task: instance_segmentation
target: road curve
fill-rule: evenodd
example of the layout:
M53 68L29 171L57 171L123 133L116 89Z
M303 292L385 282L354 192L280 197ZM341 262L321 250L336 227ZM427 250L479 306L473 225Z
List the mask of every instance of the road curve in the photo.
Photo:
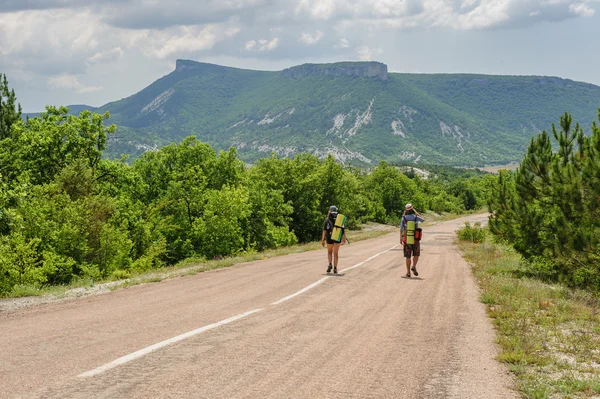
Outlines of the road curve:
M335 276L326 277L326 251L314 251L248 263L201 274L125 289L102 295L0 313L0 398L503 398L517 398L511 376L495 359L494 331L478 298L478 289L469 268L454 246L454 232L466 220L482 220L486 217L479 215L425 227L418 278L404 279L405 269L397 233L341 247L339 269L353 268Z

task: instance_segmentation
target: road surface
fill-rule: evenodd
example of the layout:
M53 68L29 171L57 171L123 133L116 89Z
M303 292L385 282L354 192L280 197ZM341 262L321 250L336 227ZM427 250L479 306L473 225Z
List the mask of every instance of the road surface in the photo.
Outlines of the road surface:
M407 279L398 233L341 247L339 276L326 275L326 250L314 251L269 259L75 300L0 312L0 398L516 398L514 382L504 366L493 360L497 353L493 328L478 297L477 287L469 268L454 246L455 230L463 224L465 218L425 228L418 278ZM479 214L466 219L484 220Z

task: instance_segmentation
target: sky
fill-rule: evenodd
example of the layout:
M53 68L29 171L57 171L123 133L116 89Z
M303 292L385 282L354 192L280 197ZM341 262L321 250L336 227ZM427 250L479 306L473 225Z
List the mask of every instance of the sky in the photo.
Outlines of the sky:
M162 0L0 0L0 73L5 73L25 112L39 112L47 105L84 104L98 106L130 96L174 70L176 59L186 59L248 69L279 70L304 63L371 60L386 63L390 72L417 73L469 73L556 76L600 85L600 0Z

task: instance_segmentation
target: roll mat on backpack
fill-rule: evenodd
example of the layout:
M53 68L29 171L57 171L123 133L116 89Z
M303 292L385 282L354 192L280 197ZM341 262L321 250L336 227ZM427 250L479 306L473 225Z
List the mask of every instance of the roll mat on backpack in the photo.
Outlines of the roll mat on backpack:
M342 241L343 233L343 229L345 228L346 216L343 215L338 213L331 233L331 240L332 240L338 243Z

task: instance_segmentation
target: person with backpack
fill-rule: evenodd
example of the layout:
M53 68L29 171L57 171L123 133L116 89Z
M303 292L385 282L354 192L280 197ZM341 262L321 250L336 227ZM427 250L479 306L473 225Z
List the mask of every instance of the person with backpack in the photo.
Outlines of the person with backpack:
M406 277L411 278L411 270L415 276L419 275L416 268L420 255L420 248L421 230L418 226L418 222L424 222L424 220L418 212L413 207L410 203L406 204L400 227L400 243L403 245L407 271ZM411 256L413 259L411 268Z
M322 233L321 245L324 247L327 241L328 261L329 263L327 269L327 273L330 273L333 268L333 273L336 274L337 270L340 246L346 244L345 227L343 224L336 227L341 228L341 233L338 241L332 237L338 213L338 208L332 205L329 209L328 214L324 222Z

